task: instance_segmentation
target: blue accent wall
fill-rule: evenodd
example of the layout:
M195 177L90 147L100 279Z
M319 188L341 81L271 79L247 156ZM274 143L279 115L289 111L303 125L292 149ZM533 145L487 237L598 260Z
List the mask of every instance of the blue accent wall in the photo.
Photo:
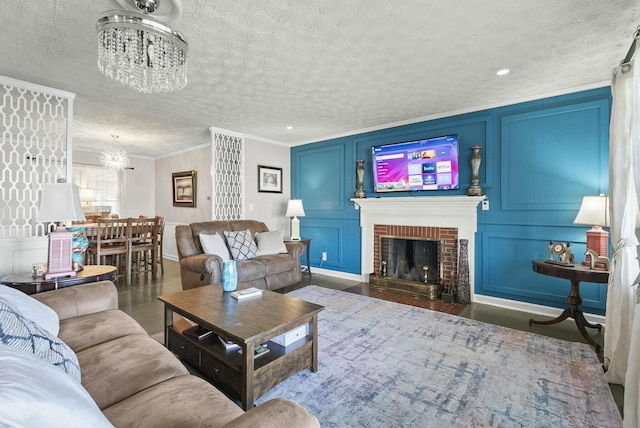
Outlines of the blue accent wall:
M355 160L365 159L365 191L369 197L464 195L471 182L470 146L481 145L480 185L489 199L490 211L478 210L478 229L476 241L475 293L484 295L562 308L566 307L570 283L566 281L533 273L530 260L547 258L549 240L570 242L577 261L584 260L587 226L572 224L583 196L608 192L608 150L611 97L609 87L597 89L370 132L295 147L291 149L292 196L303 199L306 215L301 221L301 235L312 239L311 267L321 266L321 252L326 251L328 257L321 267L341 272L360 274L360 237L359 214L350 201L356 189ZM437 192L418 192L377 195L372 192L371 146L439 136L458 133L460 144L460 190ZM606 285L585 283L580 285L584 311L603 315L606 307Z

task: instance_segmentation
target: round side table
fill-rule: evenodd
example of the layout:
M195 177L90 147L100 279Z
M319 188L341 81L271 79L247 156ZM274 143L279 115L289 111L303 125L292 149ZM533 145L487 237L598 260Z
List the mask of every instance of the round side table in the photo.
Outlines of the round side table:
M83 270L78 272L76 277L59 277L46 280L41 276L34 278L31 273L21 273L6 276L0 279L0 283L17 289L27 294L33 294L81 284L106 280L115 280L117 267L108 265L85 265Z

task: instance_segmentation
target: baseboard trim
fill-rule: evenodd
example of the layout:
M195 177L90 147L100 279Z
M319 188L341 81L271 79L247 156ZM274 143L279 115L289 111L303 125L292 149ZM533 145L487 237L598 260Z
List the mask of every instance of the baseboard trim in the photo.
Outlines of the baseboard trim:
M362 282L362 277L358 274L353 274L342 272L325 269L320 268L316 267L312 267L311 270L312 275L315 273L324 275L337 278L355 281Z
M479 303L522 312L552 317L557 317L565 310L557 308L510 300L488 296L475 294L472 300L475 303ZM602 324L604 327L606 318L605 316L594 314L584 313L586 319L591 323Z

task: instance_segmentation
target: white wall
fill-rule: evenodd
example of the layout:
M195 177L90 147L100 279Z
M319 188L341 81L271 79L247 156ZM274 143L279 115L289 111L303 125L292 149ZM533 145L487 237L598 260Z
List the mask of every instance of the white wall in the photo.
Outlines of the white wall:
M244 169L245 179L245 218L264 222L272 230L282 230L285 237L290 235L289 219L284 216L290 195L290 181L291 177L290 158L290 151L289 147L264 142L246 137L245 142L245 165ZM258 165L282 168L283 193L258 193Z
M157 214L165 216L167 223L183 224L188 223L206 221L211 219L211 146L207 145L155 160L155 209ZM196 171L196 207L173 207L173 183L172 174L176 172L191 171Z

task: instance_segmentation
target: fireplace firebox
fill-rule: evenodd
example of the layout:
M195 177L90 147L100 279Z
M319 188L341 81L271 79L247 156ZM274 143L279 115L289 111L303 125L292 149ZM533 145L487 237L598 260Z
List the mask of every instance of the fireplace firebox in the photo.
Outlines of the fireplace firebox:
M412 227L378 224L374 226L375 231L374 250L374 262L375 270L369 277L369 285L375 289L405 293L420 298L425 298L431 300L439 298L445 284L449 285L456 274L456 270L452 257L457 241L457 229L433 227Z

